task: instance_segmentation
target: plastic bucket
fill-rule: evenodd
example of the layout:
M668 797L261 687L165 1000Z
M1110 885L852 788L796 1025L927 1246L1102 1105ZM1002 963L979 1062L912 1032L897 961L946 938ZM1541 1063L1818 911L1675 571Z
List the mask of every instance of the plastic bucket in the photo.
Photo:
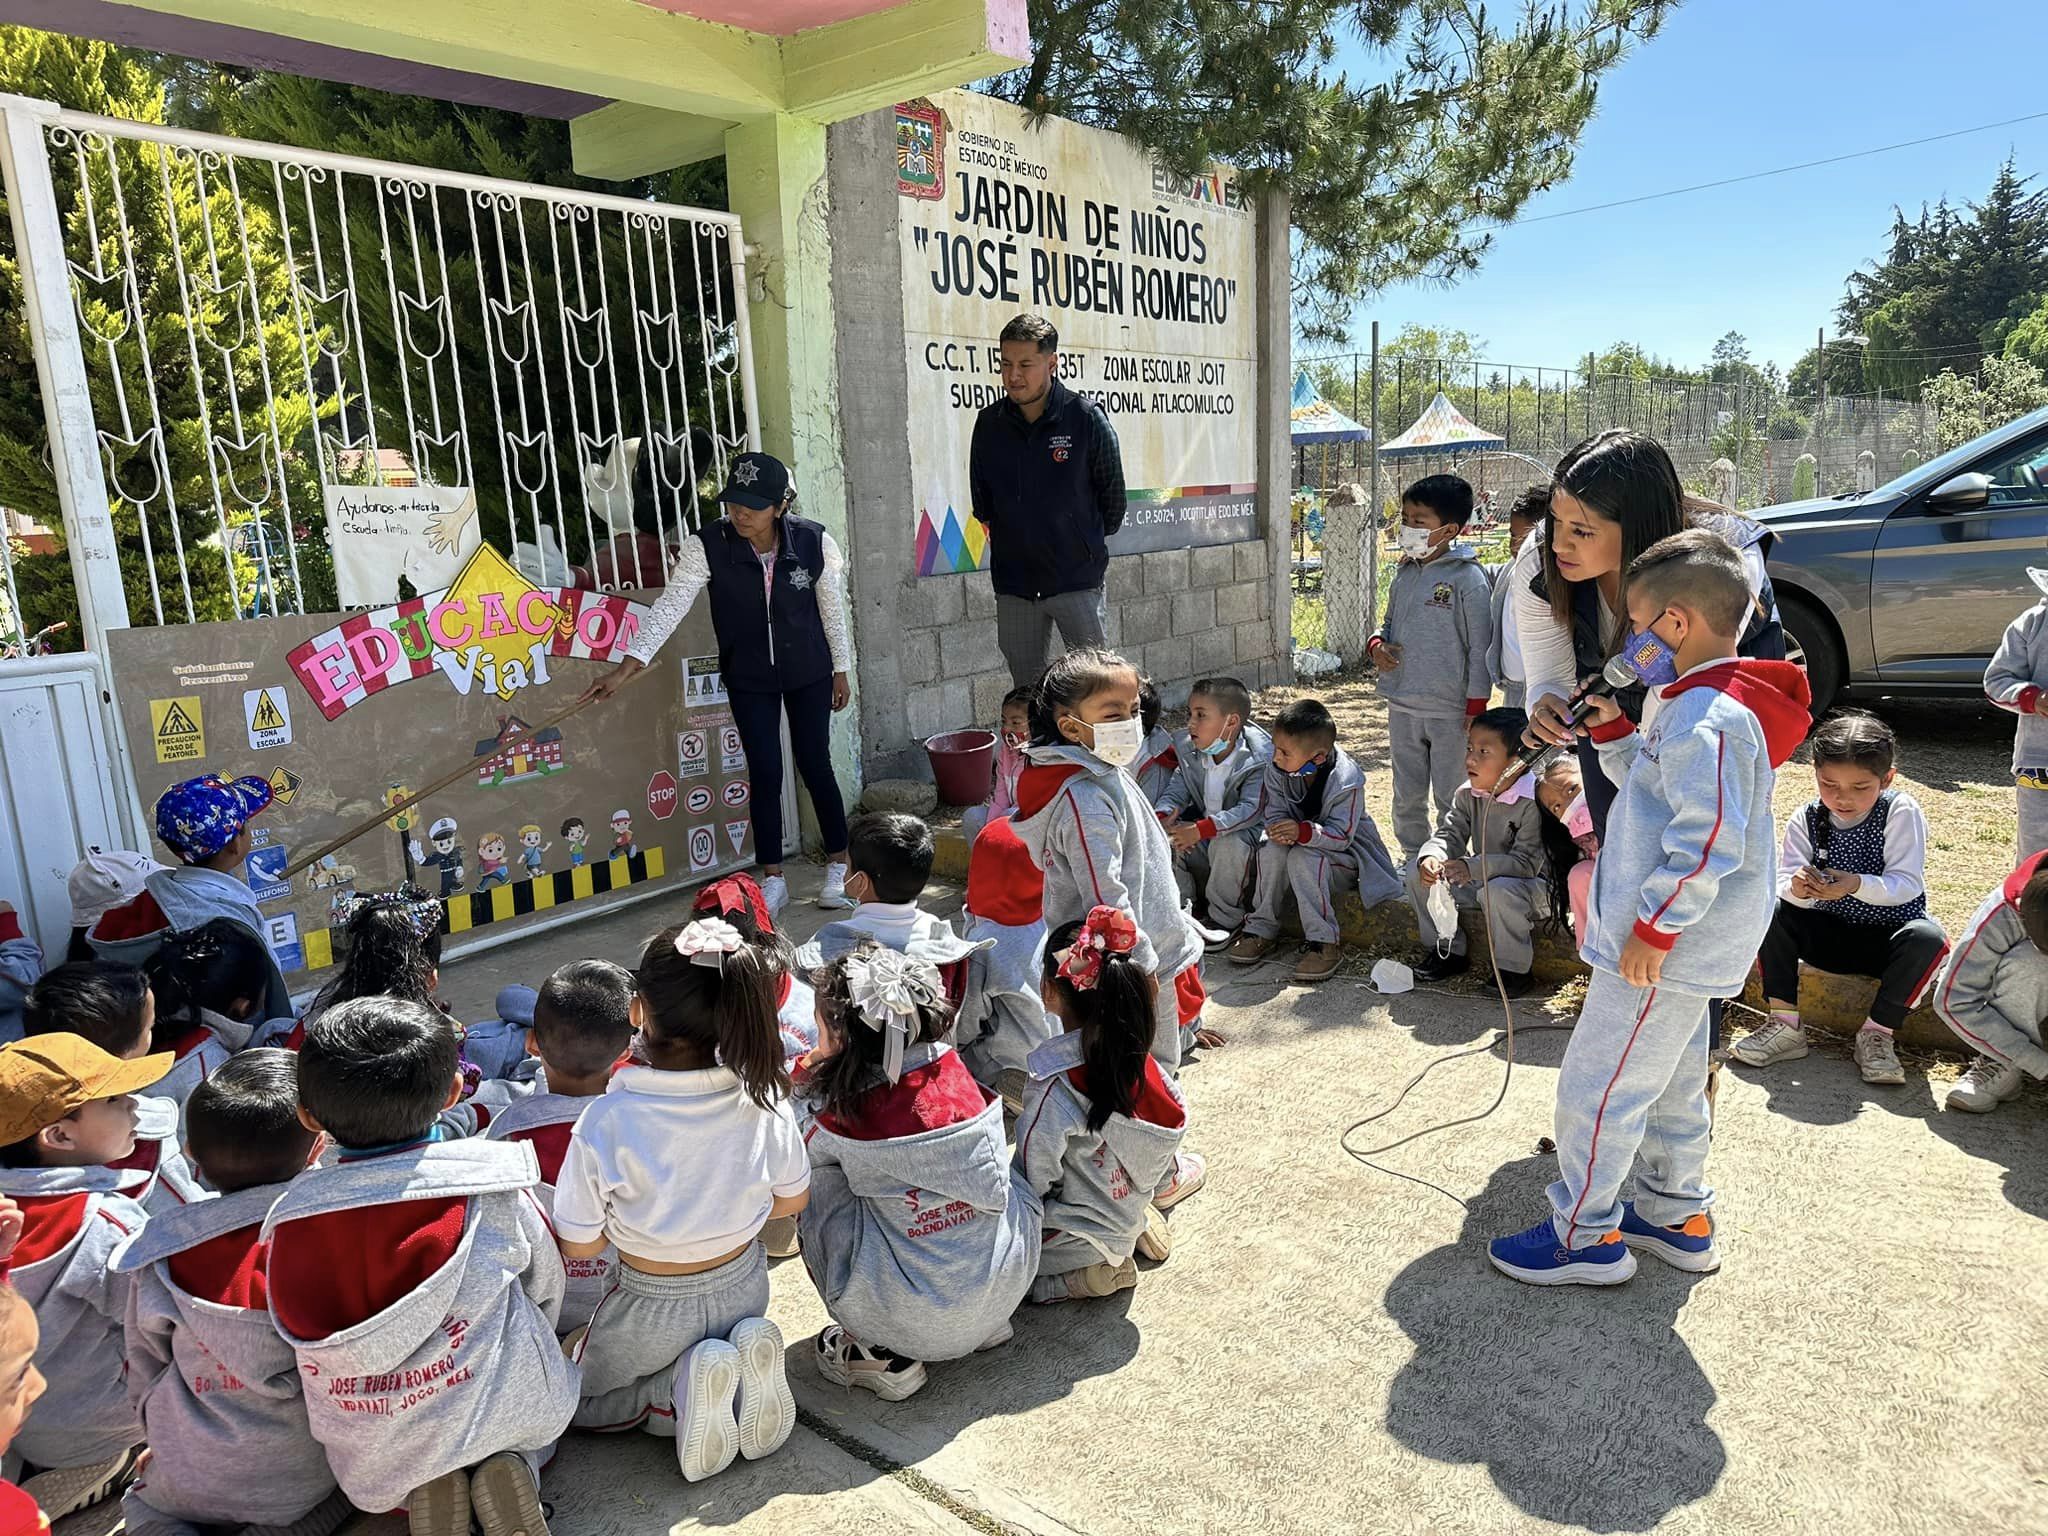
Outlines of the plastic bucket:
M932 769L940 803L958 807L978 805L988 798L992 790L997 737L994 733L980 728L939 734L927 739L924 744Z

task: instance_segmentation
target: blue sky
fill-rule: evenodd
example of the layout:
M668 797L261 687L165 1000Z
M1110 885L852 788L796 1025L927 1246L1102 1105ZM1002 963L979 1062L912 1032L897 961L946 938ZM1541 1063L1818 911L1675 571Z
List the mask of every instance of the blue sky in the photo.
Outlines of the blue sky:
M1681 363L1702 363L1724 331L1742 331L1754 357L1790 366L1824 323L1831 334L1845 274L1880 252L1895 203L1914 213L1923 200L1978 198L2010 150L2022 171L2048 173L2048 119L1707 192L1501 230L1480 272L1450 288L1408 283L1362 302L1354 317L1358 345L1377 318L1384 339L1408 321L1475 332L1490 362L1566 366L1591 349L1626 339ZM1608 75L1569 181L1531 201L1524 216L1560 211L2048 110L2039 62L2048 52L2048 5L2023 0L1692 0L1672 11L1662 33ZM1515 8L1493 8L1504 23Z

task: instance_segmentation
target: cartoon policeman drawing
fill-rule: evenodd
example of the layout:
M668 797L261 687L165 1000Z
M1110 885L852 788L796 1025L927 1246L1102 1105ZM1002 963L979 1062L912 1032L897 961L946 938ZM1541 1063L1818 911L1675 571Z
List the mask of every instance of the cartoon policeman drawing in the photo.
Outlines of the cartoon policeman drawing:
M410 846L415 863L439 869L441 880L440 896L447 898L463 890L465 879L465 858L460 846L458 824L453 817L444 817L435 821L429 829L429 840L434 851L429 855L415 839Z

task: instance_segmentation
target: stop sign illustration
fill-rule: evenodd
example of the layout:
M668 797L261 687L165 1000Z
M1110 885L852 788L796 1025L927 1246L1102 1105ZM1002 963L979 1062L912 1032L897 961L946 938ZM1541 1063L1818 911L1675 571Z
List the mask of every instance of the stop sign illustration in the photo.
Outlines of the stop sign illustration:
M678 796L678 785L673 775L662 769L651 778L647 792L647 800L650 812L657 820L666 820L672 815L676 807Z

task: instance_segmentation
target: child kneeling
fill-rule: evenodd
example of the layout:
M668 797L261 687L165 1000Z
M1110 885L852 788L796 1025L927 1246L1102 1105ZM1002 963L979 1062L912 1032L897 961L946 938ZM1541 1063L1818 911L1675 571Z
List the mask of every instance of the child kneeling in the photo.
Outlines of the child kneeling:
M643 953L630 1013L648 1064L623 1066L577 1120L556 1186L554 1217L563 1255L574 1261L617 1248L617 1284L601 1301L576 1352L584 1378L577 1427L675 1437L680 1471L692 1483L716 1475L740 1455L757 1460L782 1446L795 1426L795 1407L784 1375L782 1334L766 1317L770 1287L760 1235L771 1217L797 1214L806 1203L810 1165L787 1099L789 1084L774 1002L775 962L722 919L701 919L655 936Z
M1525 995L1533 984L1533 929L1549 910L1546 864L1540 826L1542 812L1524 775L1499 796L1494 792L1518 750L1528 717L1520 708L1486 710L1470 723L1465 761L1467 779L1407 874L1407 888L1426 954L1413 973L1418 981L1436 982L1469 970L1467 941L1460 925L1442 933L1429 910L1428 891L1440 881L1449 885L1457 907L1478 910L1487 917L1490 948L1502 987L1510 998Z
M1945 1098L1946 1109L1985 1114L2019 1094L2025 1078L2048 1079L2048 1046L2044 1046L2043 1021L2048 1019L2048 850L2031 856L1983 902L1962 934L1933 988L1933 1006L1950 1028L1979 1053Z
M798 1083L811 1167L810 1201L801 1219L802 1257L834 1322L817 1339L819 1374L840 1385L859 1385L892 1402L907 1398L926 1383L926 1361L956 1359L1009 1341L1011 1314L1023 1299L1038 1267L1042 1203L1006 1157L1002 1102L985 1092L944 1037L952 1020L933 966L868 942L817 974L820 1045L806 1060Z
M1135 1252L1149 1235L1148 1257L1165 1257L1163 1226L1149 1234L1151 1194L1175 1179L1187 1118L1181 1093L1148 1050L1159 984L1136 960L1138 933L1129 914L1098 905L1083 922L1062 924L1047 940L1042 987L1045 1004L1066 1032L1032 1053L1032 1085L1020 1121L1015 1159L1031 1188L1044 1199L1044 1236L1030 1300L1041 1304L1107 1295L1136 1286Z

